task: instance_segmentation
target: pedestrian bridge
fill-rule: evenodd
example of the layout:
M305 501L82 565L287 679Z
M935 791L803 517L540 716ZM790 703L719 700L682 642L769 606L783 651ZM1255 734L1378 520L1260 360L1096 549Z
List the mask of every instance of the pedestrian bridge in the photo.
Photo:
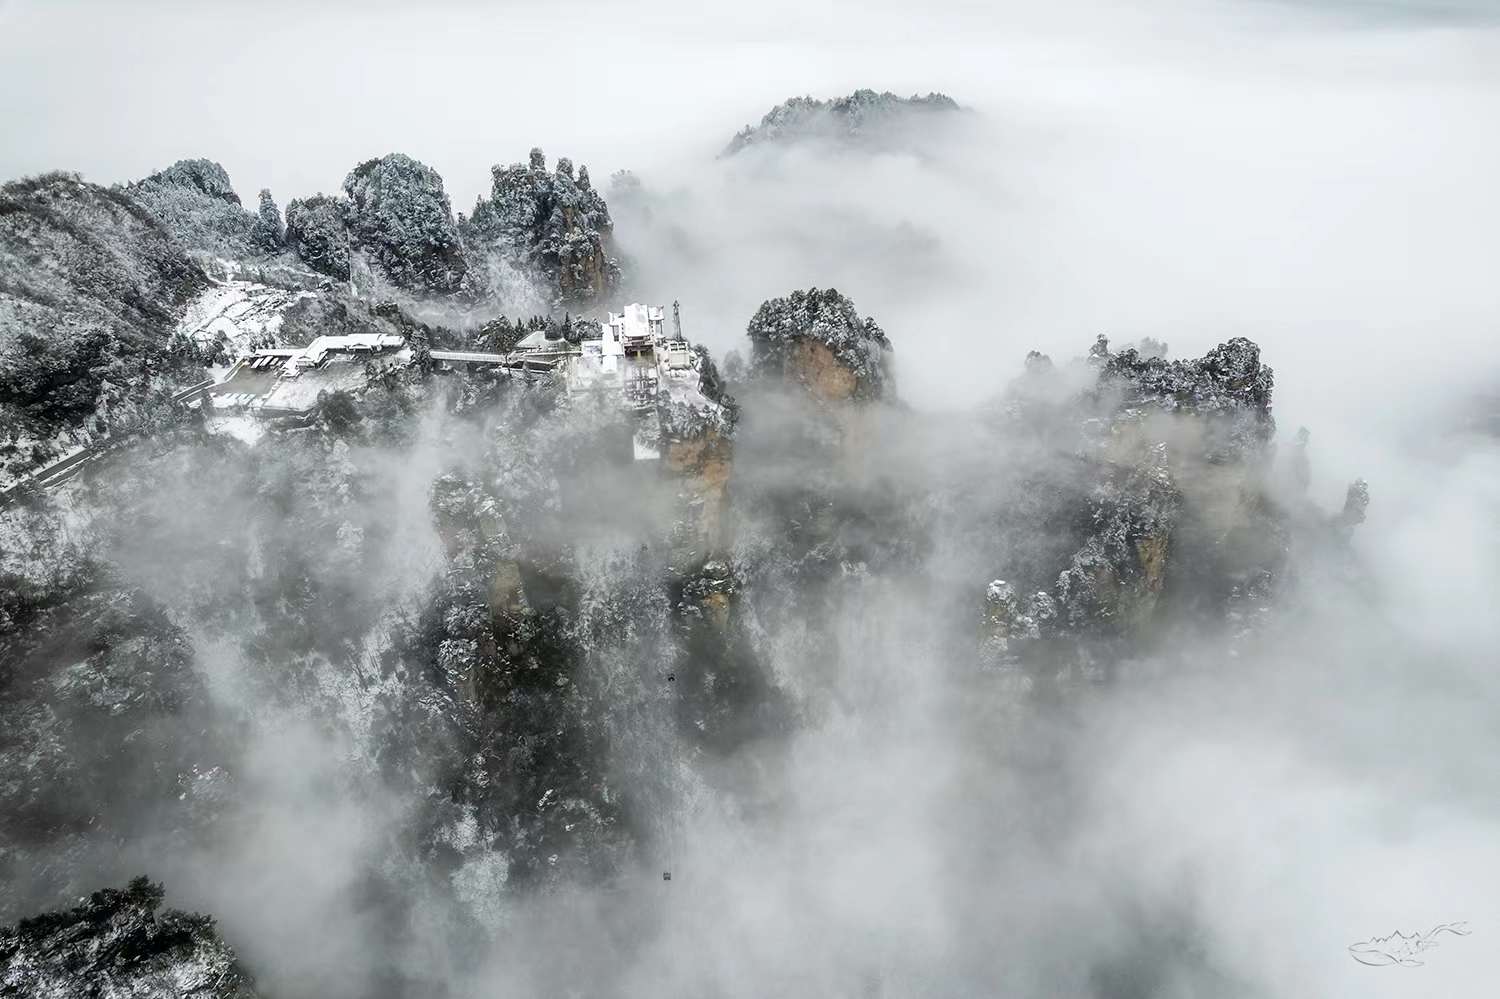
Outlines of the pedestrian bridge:
M564 350L505 353L491 353L463 351L432 350L429 355L433 360L454 363L493 365L517 370L546 371L554 369L561 359L577 352Z

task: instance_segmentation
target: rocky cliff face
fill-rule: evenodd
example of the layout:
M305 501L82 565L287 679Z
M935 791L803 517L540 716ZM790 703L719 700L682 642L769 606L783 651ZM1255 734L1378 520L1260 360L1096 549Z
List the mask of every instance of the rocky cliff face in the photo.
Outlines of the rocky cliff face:
M688 433L672 433L663 441L662 466L666 473L681 484L682 519L679 526L679 537L685 559L691 561L694 553L700 558L721 550L726 541L725 513L727 502L727 488L731 477L733 461L732 439L725 428L711 427Z
M571 160L561 157L550 172L541 149L533 149L528 163L492 167L492 195L478 201L472 214L463 223L465 241L474 255L493 254L537 275L560 305L588 305L601 301L620 284L620 266L612 250L613 223L603 196L593 187L586 166L575 169Z
M286 215L285 243L303 262L316 271L342 281L348 281L350 272L350 233L348 227L348 203L342 198L320 194L306 199L295 199L288 204Z
M730 542L728 489L732 473L738 404L729 394L715 364L706 348L696 346L691 373L697 384L688 391L670 391L659 398L657 408L658 441L663 473L677 488L676 521L672 530L673 564L694 570L705 561L722 555Z
M131 882L124 890L106 889L92 893L72 909L39 915L0 930L0 992L6 995L54 999L87 995L103 995L132 999L252 999L256 996L253 980L218 934L211 917L160 909L164 894L161 888L142 877Z
M1050 407L1039 402L1054 377L1049 360L1034 354L1026 375L1010 391L1004 418L1045 442L1072 450L1087 487L1075 496L1070 520L1087 528L1054 580L1036 572L1020 580L1008 575L988 586L981 648L986 661L1021 670L1027 687L1041 679L1102 679L1109 663L1189 622L1228 622L1270 599L1285 580L1288 558L1300 531L1328 537L1328 519L1319 512L1286 505L1276 494L1271 406L1273 375L1253 343L1240 337L1215 347L1202 358L1171 361L1130 349L1114 354L1101 336L1085 363L1095 373L1093 384L1079 395L1056 396Z

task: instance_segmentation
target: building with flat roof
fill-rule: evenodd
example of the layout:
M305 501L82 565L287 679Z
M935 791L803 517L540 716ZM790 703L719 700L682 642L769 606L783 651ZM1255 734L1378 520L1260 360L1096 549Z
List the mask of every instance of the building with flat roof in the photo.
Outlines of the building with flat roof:
M577 353L567 358L564 376L569 392L618 392L622 407L635 413L638 422L634 450L636 459L658 459L660 448L660 406L685 405L699 411L717 410L717 405L702 394L699 355L677 330L670 337L665 330L665 307L632 303L600 324L600 337L582 340Z
M356 390L365 383L365 362L377 358L388 364L406 364L411 356L402 336L391 334L351 334L319 337L305 346L255 349L235 363L224 378L204 395L208 403L216 409L244 410L268 415L304 412L314 406L321 391Z
M600 337L582 340L577 355L569 366L567 382L571 390L620 389L633 403L644 404L654 397L655 383L658 379L658 350L664 343L664 307L632 303L619 313L608 313L607 319L600 324Z

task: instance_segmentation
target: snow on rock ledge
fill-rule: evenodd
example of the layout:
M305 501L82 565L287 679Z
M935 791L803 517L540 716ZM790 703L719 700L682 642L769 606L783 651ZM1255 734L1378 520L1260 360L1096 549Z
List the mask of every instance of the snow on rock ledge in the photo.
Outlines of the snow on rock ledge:
M255 345L276 339L284 320L285 312L299 301L315 294L309 291L292 291L243 280L229 280L210 286L189 303L177 329L178 333L211 350L215 343L223 343L228 362L244 354Z
M123 889L96 891L70 910L45 913L0 930L0 995L66 998L99 994L118 997L194 997L198 999L253 999L257 995L251 979L218 934L212 917L172 910L158 911L165 893L161 887L140 876Z

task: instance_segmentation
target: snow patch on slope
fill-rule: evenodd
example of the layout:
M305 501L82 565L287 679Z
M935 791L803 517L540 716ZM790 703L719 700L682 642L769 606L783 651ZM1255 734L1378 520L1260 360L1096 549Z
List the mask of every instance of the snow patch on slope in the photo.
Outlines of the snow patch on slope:
M190 302L176 331L207 347L221 339L232 359L247 353L252 343L275 338L281 329L286 311L302 299L314 296L315 292L282 289L250 281L228 280L216 283Z

